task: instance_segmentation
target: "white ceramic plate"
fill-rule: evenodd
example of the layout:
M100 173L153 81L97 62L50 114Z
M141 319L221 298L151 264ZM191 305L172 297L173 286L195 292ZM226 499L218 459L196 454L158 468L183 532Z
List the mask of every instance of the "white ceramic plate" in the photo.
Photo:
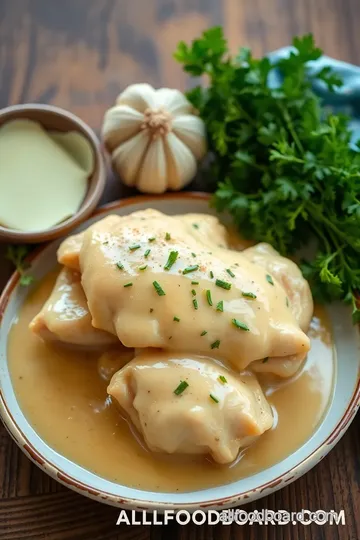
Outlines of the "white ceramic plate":
M352 326L350 309L342 305L331 305L328 310L332 324L337 356L337 371L333 399L323 420L309 440L294 453L279 463L259 473L224 486L186 493L166 493L148 492L127 487L104 479L71 462L48 446L37 434L28 422L20 408L13 390L7 363L7 338L12 322L28 293L28 289L19 286L19 275L14 273L0 299L0 411L4 422L10 434L29 458L55 479L82 494L112 505L140 510L167 509L223 508L242 504L269 494L298 478L319 462L333 447L348 427L358 408L360 396L359 371L359 338L358 329ZM208 205L208 195L183 193L158 197L139 197L114 203L99 210L96 215L76 230L84 229L92 222L109 213L127 214L137 210L152 207L169 214L198 213L212 213ZM40 281L56 264L56 251L60 241L55 241L39 251L32 258L30 272Z

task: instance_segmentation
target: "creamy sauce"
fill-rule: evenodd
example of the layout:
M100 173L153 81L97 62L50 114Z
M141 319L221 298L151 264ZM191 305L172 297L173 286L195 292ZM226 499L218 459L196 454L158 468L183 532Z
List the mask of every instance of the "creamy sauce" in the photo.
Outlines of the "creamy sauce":
M175 218L150 209L122 217L110 225L107 217L85 231L80 253L81 280L94 327L115 335L125 346L139 348L160 348L186 354L190 351L206 356L210 350L219 359L231 364L240 372L252 362L266 358L292 356L304 358L310 346L309 339L302 330L295 312L293 300L276 275L265 265L252 263L246 253L215 247L209 248L188 232L188 227ZM296 273L288 267L288 275L293 274L291 290L297 290L298 273L302 282L308 288L297 267L293 264ZM312 295L307 291L308 301L298 302L300 311L309 311L308 324L312 311ZM167 262L173 253L176 257L169 266ZM182 321L174 326L174 315Z
M94 156L90 142L78 132L70 132L64 133L47 131L38 123L28 119L17 119L6 123L0 127L0 189L1 193L0 204L0 222L3 226L25 231L37 231L47 229L69 217L77 211L85 196L88 184L87 180L94 168Z
M9 366L14 388L21 408L36 432L54 449L69 459L107 479L139 489L157 491L190 491L228 483L256 473L280 461L300 447L312 434L324 415L332 393L335 363L331 332L324 310L317 306L309 334L312 347L302 371L292 379L285 381L262 374L260 378L261 384L275 414L276 422L272 430L265 433L254 445L242 452L241 457L230 467L217 465L204 457L165 456L149 452L140 443L129 426L109 399L106 392L107 383L100 375L103 371L98 364L99 352L86 352L44 343L28 329L29 322L40 310L50 293L57 275L52 272L27 299L13 325L9 338L8 350Z

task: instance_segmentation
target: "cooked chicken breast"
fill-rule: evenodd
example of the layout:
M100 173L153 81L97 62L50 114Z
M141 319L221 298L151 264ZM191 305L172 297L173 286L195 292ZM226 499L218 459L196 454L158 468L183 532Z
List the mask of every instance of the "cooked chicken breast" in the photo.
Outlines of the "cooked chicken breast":
M255 264L263 267L271 273L283 287L287 294L290 307L301 329L306 332L309 327L313 313L313 299L308 282L305 280L298 266L291 260L280 255L270 244L264 243L260 243L243 251L242 254Z
M199 354L212 354L231 363L239 370L246 368L251 362L268 357L303 356L309 349L309 339L301 329L287 301L287 295L281 284L261 266L253 264L244 254L223 249L208 251L208 247L198 242L178 220L155 211L149 211L147 219L142 220L139 213L124 217L119 223L107 224L103 220L85 232L80 255L82 282L94 326L117 336L125 346L138 348L153 347L176 350L192 350Z
M67 237L59 246L57 253L58 262L63 265L73 270L80 271L79 256L82 244L84 232L80 232L80 233ZM88 230L94 227L97 229L102 225L106 228L116 224L122 220L121 216L115 215L109 215L86 229Z
M187 232L202 244L211 248L228 248L227 232L226 229L215 216L204 214L185 214L183 215L175 216L173 217L186 225Z
M154 351L145 352L134 359L112 377L108 391L126 413L144 439L149 449L153 452L195 454L210 454L216 462L223 464L232 462L237 456L240 449L254 442L259 436L272 427L273 419L271 410L255 377L249 374L237 375L210 358L179 355Z
M185 225L188 233L204 245L210 248L223 247L227 247L227 233L225 228L215 216L203 214L188 214L184 215L174 216L170 219L180 221L182 225ZM79 256L83 240L84 232L78 234L70 236L62 242L57 252L58 262L72 269L80 271ZM95 227L98 231L100 230L104 231L120 223L124 216L113 215L109 215L93 225L89 228ZM157 215L161 214L151 209L143 211L135 212L130 215L134 219L145 220L154 218L154 211Z
M304 278L298 266L291 260L281 256L271 245L264 243L260 243L243 251L243 255L245 256L255 264L263 267L273 275L286 291L288 304L301 329L305 332L308 330L313 313L313 301L312 296L308 282ZM254 372L269 372L284 378L292 376L298 371L306 357L307 351L303 351L303 354L299 354L286 357L279 356L253 362L250 367Z
M87 306L87 302L80 281L80 275L76 272L65 268L60 273L57 279L52 292L49 298L38 315L34 318L30 324L30 329L46 341L58 341L68 344L86 347L98 347L117 342L116 338L112 335L106 332L94 328L91 323L91 317Z

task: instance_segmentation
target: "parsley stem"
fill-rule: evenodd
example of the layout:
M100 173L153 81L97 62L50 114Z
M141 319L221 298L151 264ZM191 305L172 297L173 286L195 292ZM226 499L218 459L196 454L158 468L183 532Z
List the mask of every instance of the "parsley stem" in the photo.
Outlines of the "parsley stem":
M324 243L326 249L329 253L331 250L331 248L329 243L326 237L318 226L312 221L310 224L310 225L318 236L321 238Z
M281 112L282 112L285 123L299 151L303 156L304 152L304 149L302 144L299 138L298 137L292 121L287 108L283 106L283 104L281 100L277 100L276 102Z
M312 216L316 221L325 223L329 229L335 232L338 236L340 238L347 244L349 243L349 239L346 233L344 233L330 220L324 216L323 209L318 208L318 206L310 201L308 201L308 207L312 208L315 213L314 215L312 212ZM360 252L360 246L352 244L351 246L355 251Z

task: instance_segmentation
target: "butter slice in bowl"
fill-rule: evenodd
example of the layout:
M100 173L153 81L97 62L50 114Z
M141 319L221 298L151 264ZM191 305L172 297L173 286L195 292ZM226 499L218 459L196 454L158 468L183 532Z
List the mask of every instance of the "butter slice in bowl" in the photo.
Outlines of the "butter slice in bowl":
M66 133L47 131L37 122L27 119L16 119L5 123L0 128L0 224L4 227L26 232L46 230L63 221L76 213L84 200L88 187L88 179L94 169L95 156L90 142L80 133L72 131Z

